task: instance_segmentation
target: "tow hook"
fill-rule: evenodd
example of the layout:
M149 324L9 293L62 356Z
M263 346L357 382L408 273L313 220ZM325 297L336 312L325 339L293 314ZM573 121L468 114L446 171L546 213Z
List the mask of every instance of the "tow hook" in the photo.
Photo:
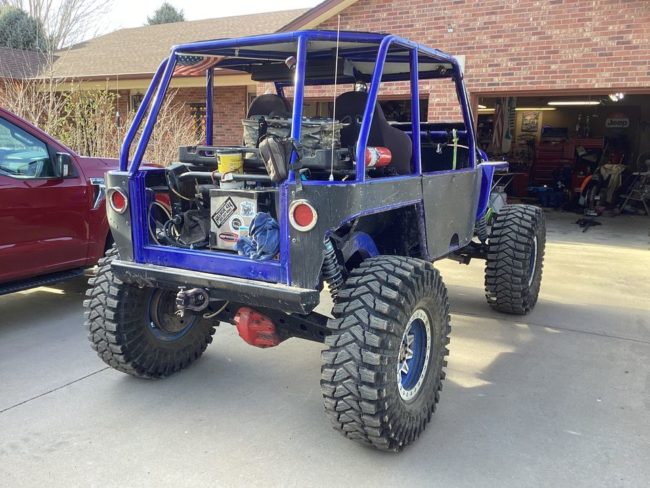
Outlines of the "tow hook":
M190 311L200 312L206 309L210 303L209 294L205 289L199 288L194 288L186 291L185 288L181 287L176 296L176 316L184 317L186 310L192 310Z

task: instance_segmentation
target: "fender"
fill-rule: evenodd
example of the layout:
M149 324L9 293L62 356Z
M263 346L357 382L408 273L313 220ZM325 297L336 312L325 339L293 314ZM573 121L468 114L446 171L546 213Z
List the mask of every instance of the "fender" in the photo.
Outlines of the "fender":
M509 165L506 161L490 162L486 162L479 163L478 167L481 169L482 173L480 189L480 193L476 216L476 220L481 219L485 214L489 205L489 201L494 173L497 169L508 170Z
M343 256L343 260L347 263L354 254L358 252L362 255L363 259L365 259L379 255L379 252L373 239L369 234L362 232L355 232L349 236L349 237L343 246L340 250Z

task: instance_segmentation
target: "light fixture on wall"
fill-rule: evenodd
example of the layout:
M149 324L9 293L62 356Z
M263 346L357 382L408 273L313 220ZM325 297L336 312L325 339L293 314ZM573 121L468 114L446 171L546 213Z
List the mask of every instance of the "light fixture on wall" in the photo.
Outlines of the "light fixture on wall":
M624 93L618 92L619 93L615 93L609 94L609 98L612 102L616 102L621 101L624 97L625 96Z
M558 110L554 107L516 107L515 111L553 111Z
M485 109L488 107L484 106L486 105L480 104L478 105L478 109Z
M449 33L453 33L454 32L454 28L452 24L448 24L447 28L447 32Z
M552 101L548 102L548 105L553 106L591 106L600 105L601 102L596 100L572 100L570 101Z

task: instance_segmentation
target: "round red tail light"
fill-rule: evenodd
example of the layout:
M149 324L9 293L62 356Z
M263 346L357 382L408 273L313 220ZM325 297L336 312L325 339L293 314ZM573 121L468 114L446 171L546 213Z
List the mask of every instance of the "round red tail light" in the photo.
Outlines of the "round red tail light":
M292 203L289 209L289 217L291 225L297 230L300 231L305 232L313 229L317 222L317 213L313 206L305 200L297 200Z
M109 196L108 200L111 207L114 211L121 214L125 212L127 208L128 204L128 198L121 189L114 188L109 190Z

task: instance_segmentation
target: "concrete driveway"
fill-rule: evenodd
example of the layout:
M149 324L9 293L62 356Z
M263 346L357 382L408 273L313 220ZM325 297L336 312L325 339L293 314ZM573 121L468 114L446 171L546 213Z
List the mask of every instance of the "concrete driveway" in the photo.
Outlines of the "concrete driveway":
M164 381L140 381L106 368L90 349L81 326L83 281L0 297L0 486L107 486L419 486L471 487L572 486L642 487L650 485L650 219L629 217L602 220L604 225L582 233L572 216L550 214L546 263L540 301L533 313L523 318L494 313L484 304L482 262L464 266L447 260L438 264L449 288L453 312L449 370L438 412L419 442L398 455L375 452L348 441L331 429L321 409L319 345L293 339L274 349L258 350L246 345L229 325L220 327L211 346L197 365Z

